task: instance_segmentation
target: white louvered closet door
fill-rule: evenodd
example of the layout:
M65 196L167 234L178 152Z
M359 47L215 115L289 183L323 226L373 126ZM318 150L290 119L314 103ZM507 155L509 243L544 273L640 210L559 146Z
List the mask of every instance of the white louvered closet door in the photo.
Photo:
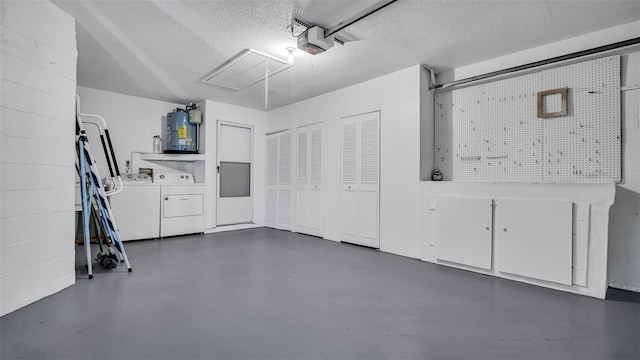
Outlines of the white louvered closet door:
M343 118L342 137L342 177L341 206L342 232L341 241L352 243L379 249L379 138L380 116L379 112L364 114Z
M265 198L266 207L265 226L286 230L292 230L291 211L292 185L291 176L291 131L284 131L266 136L266 143Z
M298 128L297 134L297 181L296 232L317 236L323 236L323 205L322 162L322 124L316 124Z

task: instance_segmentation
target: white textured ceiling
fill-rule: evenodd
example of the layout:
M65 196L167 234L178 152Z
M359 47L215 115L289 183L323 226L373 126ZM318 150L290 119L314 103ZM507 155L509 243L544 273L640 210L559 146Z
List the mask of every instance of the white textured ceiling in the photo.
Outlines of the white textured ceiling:
M204 84L200 80L214 69L244 49L251 48L277 57L286 58L286 47L295 46L296 40L287 30L293 11L308 22L328 27L375 3L375 0L281 0L149 1L86 1L52 0L55 4L76 18L78 43L78 85L177 103L207 99L259 109L264 105L264 82L237 92ZM640 20L640 1L476 1L442 0L422 1L401 0L348 27L343 36L360 40L337 46L315 57L297 50L295 66L276 75L269 82L269 108L274 108L328 92L424 62L441 70L463 66L510 53L618 25Z

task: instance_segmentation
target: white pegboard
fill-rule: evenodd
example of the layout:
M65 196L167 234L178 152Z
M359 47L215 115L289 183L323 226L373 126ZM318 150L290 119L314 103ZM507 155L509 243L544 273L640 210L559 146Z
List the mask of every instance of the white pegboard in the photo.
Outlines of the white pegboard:
M541 182L542 136L541 129L536 110L537 74L530 74L485 85L487 108L486 115L486 124L484 133L483 162L483 181L528 182Z
M451 149L453 136L453 131L451 110L452 98L452 92L444 92L435 95L435 137L435 143L434 160L435 168L440 170L443 175L443 180L450 181L454 180L453 175L453 162Z
M549 70L541 73L542 87L546 89L568 88L567 116L542 119L543 136L545 145L544 158L545 167L543 177L545 182L594 182L619 181L621 177L620 162L621 143L620 138L620 56L614 56Z
M444 180L471 182L589 182L619 181L621 176L620 167L620 56L612 56L485 84L436 94L435 129L436 134L435 165L442 172ZM537 92L568 87L567 115L558 117L537 118ZM551 96L546 99L545 112L556 112L560 106L559 98Z

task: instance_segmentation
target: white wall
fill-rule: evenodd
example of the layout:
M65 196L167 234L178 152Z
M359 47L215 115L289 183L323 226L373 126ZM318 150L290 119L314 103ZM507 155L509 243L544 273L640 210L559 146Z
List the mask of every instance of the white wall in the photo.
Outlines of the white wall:
M152 152L153 135L161 135L162 118L177 107L184 108L185 104L177 104L84 87L78 85L77 92L80 96L80 109L82 113L100 115L105 119L109 130L120 172L125 174L125 161L131 159L131 152ZM86 125L85 129L88 134L92 151L98 165L98 169L102 177L110 176L97 128L91 125ZM132 172L139 172L136 168Z
M323 162L324 198L324 237L336 241L340 238L341 228L340 208L341 130L341 117L381 110L380 205L380 250L387 252L415 258L418 253L418 198L420 142L420 66L413 67L268 112L268 131L291 129L305 125L320 122L324 124ZM295 155L292 160L292 169L295 169ZM292 203L295 207L295 198Z
M635 89L622 91L623 167L623 173L624 183L617 185L615 203L610 212L609 243L609 282L611 286L640 292L640 148L640 52L635 52L622 57L622 86L635 87Z
M77 91L81 99L81 112L100 115L107 121L111 137L121 173L125 173L125 161L131 159L131 152L152 152L152 137L161 133L162 118L177 107L184 108L185 104L171 103L79 86ZM216 228L216 204L217 182L216 165L217 121L221 120L254 126L254 156L256 160L254 164L254 189L262 189L264 175L262 154L266 117L265 112L208 100L196 101L204 114L203 124L201 130L200 153L205 155L204 161L186 163L157 161L142 161L134 159L132 172L138 172L138 167L150 167L155 171L164 170L193 172L197 182L205 183L207 191L205 195L206 229ZM100 174L104 177L109 174L97 130L92 126L86 126L95 158L99 165ZM257 211L263 207L263 193L254 191L255 200L254 221L258 224L264 224L264 211Z
M2 28L0 117L1 150L0 161L1 184L0 231L1 268L0 273L0 315L6 314L75 283L74 254L74 187L75 159L74 142L76 70L75 20L48 1L30 2L2 1L0 5Z
M608 208L612 196L605 185L595 186L563 184L473 184L463 187L453 187L444 183L422 182L421 187L421 260L435 261L433 250L434 242L430 209L433 197L440 195L460 195L476 197L504 197L535 198L544 194L545 198L591 204L591 224L589 232L589 263L587 287L565 287L521 279L517 280L535 283L539 285L600 297L604 296L607 284L607 245L611 244L610 254L609 275L614 280L622 283L622 287L632 289L640 287L640 247L639 243L640 223L638 215L640 205L638 180L640 167L638 163L638 90L623 92L623 138L625 143L623 151L625 184L616 186L616 202L611 209L611 223ZM574 52L629 39L640 36L640 21L546 45L456 69L439 77L438 83L461 79ZM623 82L638 82L638 66L629 65ZM624 61L634 64L638 63L636 52Z

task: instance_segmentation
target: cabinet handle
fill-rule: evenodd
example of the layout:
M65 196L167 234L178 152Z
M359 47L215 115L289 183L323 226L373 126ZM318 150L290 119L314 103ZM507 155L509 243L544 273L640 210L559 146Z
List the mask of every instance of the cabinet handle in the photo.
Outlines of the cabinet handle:
M490 226L486 225L484 227L485 230L489 231L490 230Z
M503 226L500 228L503 232L507 232L507 228Z
M165 202L166 201L170 199L167 197L164 198Z

